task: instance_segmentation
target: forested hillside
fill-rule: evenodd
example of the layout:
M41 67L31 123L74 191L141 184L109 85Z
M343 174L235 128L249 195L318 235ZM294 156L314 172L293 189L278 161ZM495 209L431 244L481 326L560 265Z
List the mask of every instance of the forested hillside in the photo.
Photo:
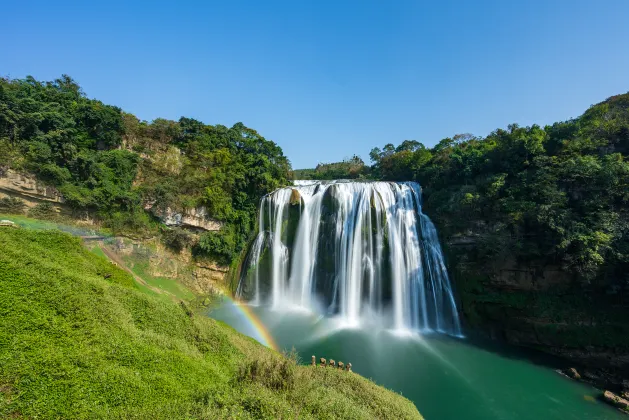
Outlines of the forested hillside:
M116 233L149 236L162 233L166 242L175 248L192 246L195 254L211 257L223 264L229 264L244 246L256 223L255 213L260 197L286 183L290 164L277 145L241 123L230 128L220 125L207 125L193 119L183 117L176 121L162 119L146 122L118 108L87 97L78 84L67 75L50 82L40 82L31 77L24 79L0 79L0 172L11 170L34 174L46 183L57 188L74 215L95 217ZM179 228L166 229L160 221L172 216L189 212L222 226L220 230L203 232L199 237ZM20 209L20 204L5 198L0 207Z
M445 234L473 230L475 243L479 245L477 258L491 260L498 256L514 256L526 260L542 258L560 264L586 282L602 274L622 287L629 282L629 244L627 235L629 202L629 163L626 159L629 152L629 93L613 97L590 108L581 117L544 127L537 126L523 127L513 124L506 129L497 129L485 138L462 134L442 140L431 149L416 140L407 140L396 146L390 143L371 151L372 167L364 166L357 156L351 161L320 165L314 170L296 170L294 175L313 179L358 178L397 181L416 181L422 184L426 209L439 224ZM482 221L482 234L474 229Z
M542 259L559 264L587 283L601 276L620 288L629 285L629 235L629 163L626 159L629 152L629 94L613 97L587 110L581 117L542 128L538 126L524 127L510 125L507 130L499 129L484 138L462 135L442 140L431 150L416 142L406 142L396 149L390 145L371 151L375 172L379 178L389 180L418 180L424 188L426 205L446 234L471 230L478 234L474 241L478 244L476 259L489 260L514 256L521 260ZM482 229L475 228L471 221L483 222Z
M315 169L307 169L295 170L291 173L294 179L305 180L327 180L348 179L363 180L369 178L371 168L359 157L355 155L340 162L318 164Z

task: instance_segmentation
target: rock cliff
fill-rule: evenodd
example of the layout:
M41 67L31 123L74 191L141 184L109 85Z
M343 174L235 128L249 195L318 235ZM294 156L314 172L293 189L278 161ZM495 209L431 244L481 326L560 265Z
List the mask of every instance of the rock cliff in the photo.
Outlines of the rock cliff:
M205 208L201 207L177 211L169 207L165 209L161 209L153 203L145 203L145 209L149 211L163 223L168 226L182 227L190 230L203 231L218 231L222 227L222 223L207 216L207 212Z
M64 201L62 196L57 189L45 184L32 175L24 173L20 173L10 169L4 169L0 168L0 198L5 197L16 197L22 199L28 207L32 207L40 203L45 202L51 203L57 207L62 209Z
M629 303L623 298L624 294L607 287L605 278L586 281L548 261L519 261L509 258L483 262L476 252L476 240L483 233L471 234L450 234L444 229L444 243L450 273L456 287L462 314L468 334L479 334L516 345L534 348L566 359L583 368L591 382L620 389L627 388L624 378L629 378Z

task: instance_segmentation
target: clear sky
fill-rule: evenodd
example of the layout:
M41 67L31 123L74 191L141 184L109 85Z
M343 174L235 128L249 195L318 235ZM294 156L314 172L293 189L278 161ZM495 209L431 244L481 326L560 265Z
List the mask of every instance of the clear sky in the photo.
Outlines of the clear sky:
M118 106L142 119L192 117L210 124L231 125L239 120L279 144L296 168L312 167L321 162L338 161L355 153L367 160L371 148L412 138L431 146L444 137L466 132L481 136L514 122L524 125L550 123L580 115L588 106L629 89L629 0L387 1L383 0L200 1L143 2L103 1L68 2L19 0L0 3L0 75L19 78L29 75L49 81L65 72L78 81L88 95Z

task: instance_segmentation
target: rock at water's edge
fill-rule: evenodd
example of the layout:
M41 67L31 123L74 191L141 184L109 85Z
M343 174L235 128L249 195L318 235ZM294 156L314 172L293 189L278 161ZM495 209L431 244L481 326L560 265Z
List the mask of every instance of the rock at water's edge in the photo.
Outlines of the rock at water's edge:
M613 405L626 411L629 411L629 401L625 399L618 396L610 391L605 391L603 395L603 399L607 402Z
M575 368L571 368L567 370L567 375L576 380L580 380L581 378L581 376Z

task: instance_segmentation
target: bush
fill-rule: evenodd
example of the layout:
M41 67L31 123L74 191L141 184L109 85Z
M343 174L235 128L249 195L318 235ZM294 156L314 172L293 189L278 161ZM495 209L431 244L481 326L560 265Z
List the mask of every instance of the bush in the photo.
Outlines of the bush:
M5 197L0 199L0 213L18 214L22 214L26 205L24 201L18 198L10 197Z
M258 383L272 390L291 390L295 388L298 361L296 352L294 349L290 352L280 357L266 355L256 359L247 361L241 365L238 372L237 379L240 382Z
M51 203L45 202L38 204L32 208L28 212L28 216L33 218L47 220L54 220L58 218L58 213L54 206Z
M54 185L60 185L67 181L71 180L71 173L67 168L63 168L58 166L54 164L45 164L39 168L39 177L50 182Z
M114 235L118 235L138 237L152 237L156 232L155 224L147 213L140 209L136 208L129 211L118 211L105 215L105 226L111 229Z
M196 256L208 256L213 258L222 264L229 265L232 260L238 252L236 245L235 233L232 225L225 225L219 232L213 232L213 231L204 233L200 238L198 243L193 250Z
M194 236L190 233L183 229L179 228L175 228L171 229L165 229L162 236L164 244L169 248L177 252L180 252L184 249L191 246L194 242Z

